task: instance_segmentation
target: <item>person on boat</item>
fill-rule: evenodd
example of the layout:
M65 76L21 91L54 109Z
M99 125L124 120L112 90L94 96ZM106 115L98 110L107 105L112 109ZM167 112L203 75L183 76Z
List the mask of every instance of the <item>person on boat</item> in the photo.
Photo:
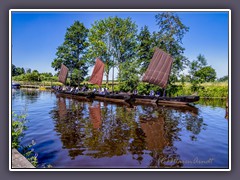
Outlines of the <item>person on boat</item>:
M107 89L108 88L104 88L104 94L106 95L110 94Z
M63 90L63 87L62 86L58 86L58 90L61 91Z
M156 94L157 97L160 97L161 95L160 91L157 91Z
M105 94L104 88L100 88L100 94Z
M153 90L150 91L150 96L154 96L155 94Z
M139 92L135 89L133 92L134 95L137 95L138 93Z
M76 86L75 93L78 93L79 92L79 88L77 87Z
M95 87L93 90L93 93L97 92L97 89Z
M70 91L72 94L75 90L74 87L71 87Z

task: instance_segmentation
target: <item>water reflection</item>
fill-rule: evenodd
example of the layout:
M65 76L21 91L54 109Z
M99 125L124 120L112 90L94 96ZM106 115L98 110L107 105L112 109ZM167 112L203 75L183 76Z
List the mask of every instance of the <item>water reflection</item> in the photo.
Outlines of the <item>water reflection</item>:
M87 108L87 107L85 103L79 103L81 102L67 100L64 98L59 97L57 100L57 108L50 112L53 116L54 121L55 119L55 131L59 133L63 145L62 149L68 149L69 151L69 155L73 160L77 155L82 155L84 151L83 147L83 142L82 140L85 136L82 130L83 129L84 115L84 109L86 112Z
M100 104L99 102L96 106L95 103L93 106L89 106L89 108L90 120L93 125L93 128L97 130L101 128L102 123L101 114Z
M207 106L216 107L220 107L225 108L226 106L226 99L216 98L210 98L208 99L201 99L196 103L198 104Z
M97 159L102 158L110 158L115 156L130 155L135 162L136 160L140 166L145 158L149 159L148 167L152 168L175 167L183 167L180 155L178 154L177 149L174 145L174 141L181 141L181 136L180 131L184 128L192 134L188 139L197 141L197 135L206 128L202 118L198 116L198 109L194 107L190 107L190 109L175 109L158 106L136 106L133 108L100 102L83 102L72 99L57 97L56 107L50 112L55 122L55 130L58 134L62 142L62 148L68 150L68 154L72 160L81 155L89 156ZM176 161L169 161L173 159Z
M29 104L35 103L38 99L40 95L40 91L39 91L35 89L12 89L12 101L16 100L15 99L15 98L19 98L23 100L26 100L26 104L27 104L31 103Z

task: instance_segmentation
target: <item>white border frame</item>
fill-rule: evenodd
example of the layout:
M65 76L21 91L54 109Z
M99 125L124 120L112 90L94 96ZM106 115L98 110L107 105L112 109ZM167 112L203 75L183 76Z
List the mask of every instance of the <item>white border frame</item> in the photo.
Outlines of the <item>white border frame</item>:
M231 10L229 9L10 9L9 12L9 171L231 171ZM228 133L229 137L228 141L229 159L229 169L172 169L141 169L143 168L135 169L97 169L50 169L46 168L42 169L36 169L38 168L30 169L12 169L11 164L12 166L12 157L11 140L11 136L12 106L12 99L11 86L12 76L11 72L12 54L12 33L11 35L12 29L11 25L12 23L12 12L158 12L163 12L169 11L178 12L228 12L229 17L228 20L229 21L228 26L228 46L229 44L228 51L228 73L229 79L228 83L229 101L229 125Z

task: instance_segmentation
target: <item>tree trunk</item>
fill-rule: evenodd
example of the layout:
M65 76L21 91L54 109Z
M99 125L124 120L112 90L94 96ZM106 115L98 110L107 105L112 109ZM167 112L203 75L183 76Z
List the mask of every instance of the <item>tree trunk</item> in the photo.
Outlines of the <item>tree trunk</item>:
M108 86L109 78L109 74L107 72L106 74L106 86Z

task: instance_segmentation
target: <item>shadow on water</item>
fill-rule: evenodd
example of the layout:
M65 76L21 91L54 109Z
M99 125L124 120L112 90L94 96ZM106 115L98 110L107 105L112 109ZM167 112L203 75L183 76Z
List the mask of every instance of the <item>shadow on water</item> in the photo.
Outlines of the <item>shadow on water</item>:
M203 120L198 114L198 110L196 107L184 108L169 108L161 106L135 106L132 108L97 101L87 102L78 101L61 97L57 97L56 107L50 112L55 123L55 130L58 134L62 142L62 148L68 150L68 155L73 160L79 155L89 156L96 159L128 155L141 166L145 162L144 159L148 160L149 164L147 166L150 168L157 168L174 167L179 168L184 165L174 143L181 140L180 130L185 129L190 133L190 141L197 141L198 134L207 127ZM104 167L104 159L102 165Z

